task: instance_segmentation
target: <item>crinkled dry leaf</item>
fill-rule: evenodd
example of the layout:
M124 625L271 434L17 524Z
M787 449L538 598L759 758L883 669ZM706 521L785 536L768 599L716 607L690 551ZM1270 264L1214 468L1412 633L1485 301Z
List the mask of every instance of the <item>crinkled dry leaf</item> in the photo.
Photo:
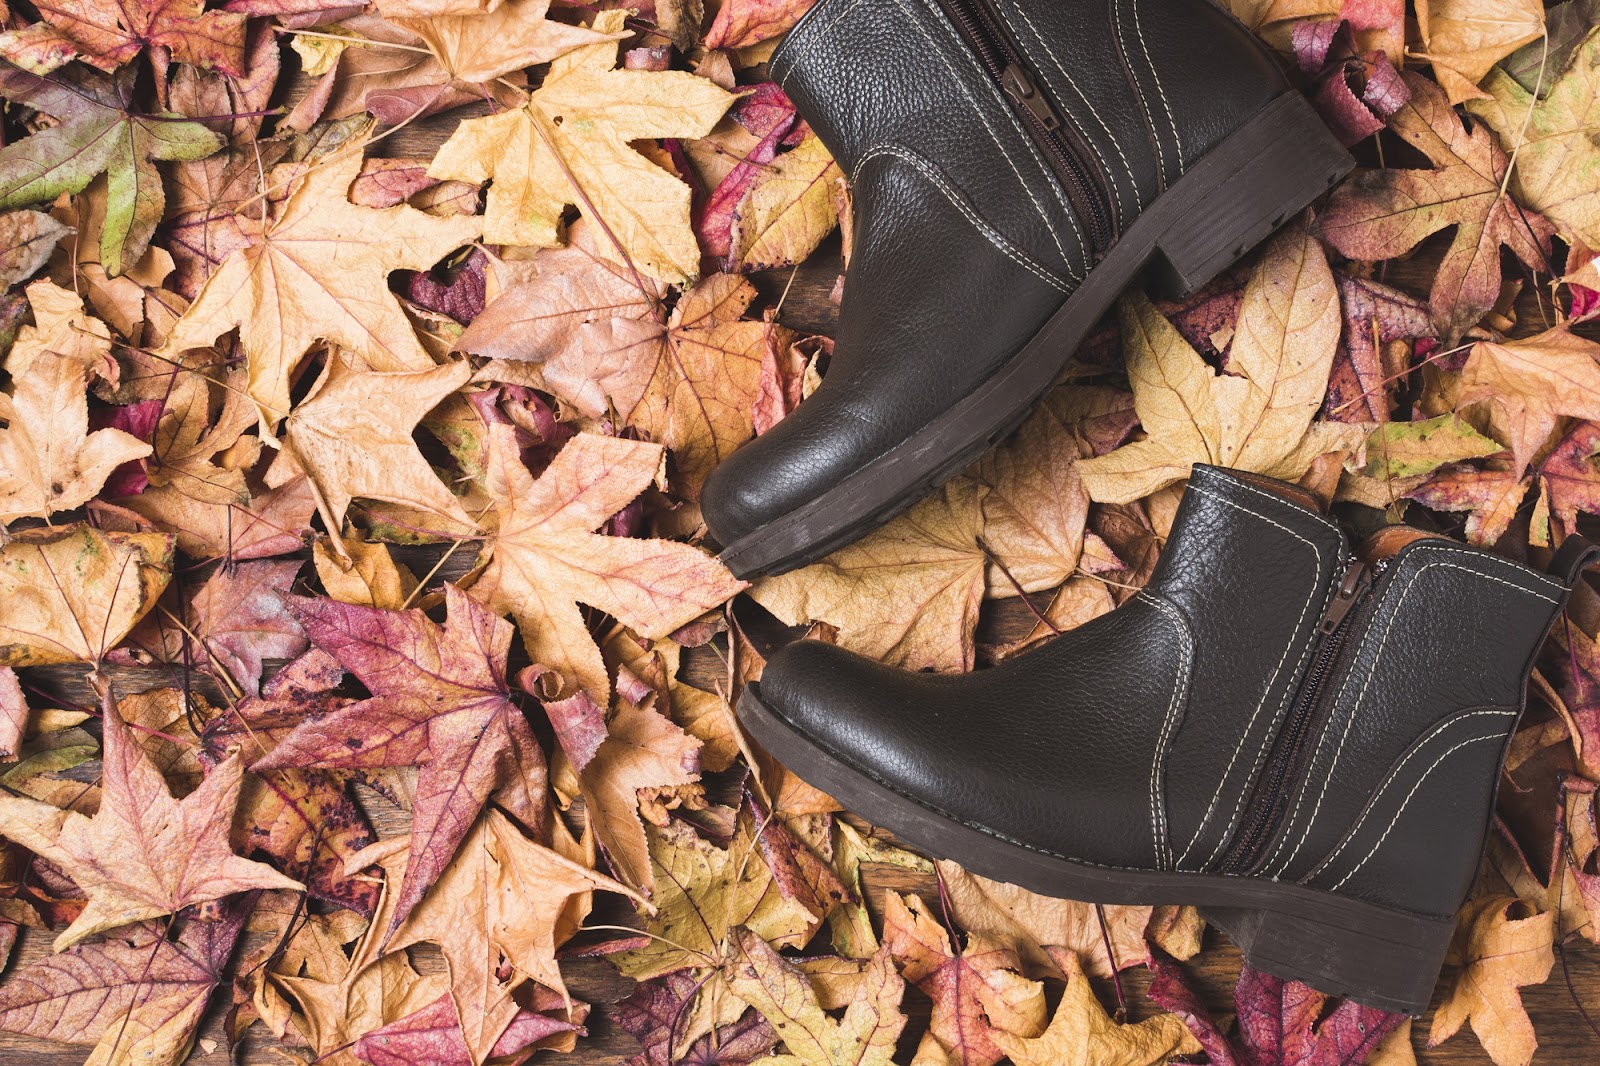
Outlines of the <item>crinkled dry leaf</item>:
M1600 152L1594 143L1594 130L1600 122L1600 30L1597 26L1571 58L1570 64L1540 101L1497 67L1484 85L1489 99L1469 101L1468 110L1493 128L1504 144L1517 147L1510 188L1519 201L1547 216L1569 241L1578 240L1592 247L1600 246Z
M733 211L728 269L741 272L779 268L804 261L838 224L838 185L844 181L842 172L814 133L790 151L776 155L758 174Z
M1543 34L1545 20L1543 0L1416 0L1416 15L1424 49L1416 55L1430 61L1439 84L1445 89L1452 104L1484 95L1477 87L1497 62Z
M662 638L733 596L743 587L721 564L696 547L662 540L606 536L593 531L661 479L665 451L658 445L583 432L569 440L537 481L521 460L515 431L508 425L490 425L487 487L499 513L498 531L491 543L489 565L472 590L495 610L515 616L531 661L559 675L559 697L583 689L601 708L610 704L610 679L578 604L599 608L645 638Z
M959 479L873 533L805 568L756 582L750 594L788 626L823 621L839 627L839 644L889 663L911 669L963 670L973 667L973 634L983 594L989 558L977 541L983 531L982 503L986 489L974 482Z
M19 210L0 213L0 287L8 289L28 279L45 265L60 239L72 230L51 216L37 211Z
M1361 171L1336 189L1318 223L1320 234L1343 255L1361 259L1389 259L1404 255L1433 233L1454 225L1454 237L1433 278L1430 299L1432 317L1446 345L1453 344L1495 306L1501 291L1500 248L1506 246L1529 268L1544 269L1553 227L1542 216L1518 207L1501 189L1508 158L1486 127L1467 129L1440 89L1419 74L1404 73L1412 98L1389 120L1392 130L1430 159L1432 169L1381 168Z
M1427 1044L1432 1048L1453 1036L1469 1020L1485 1050L1498 1066L1528 1066L1538 1045L1532 1025L1522 1005L1519 987L1544 982L1553 966L1553 914L1547 912L1515 917L1524 907L1514 898L1490 896L1469 901L1457 919L1457 928L1446 961L1460 967L1448 995L1435 1013Z
M419 35L452 78L471 83L487 82L511 72L553 60L582 46L604 46L621 35L546 19L551 0L505 0L488 12L440 13L398 18L393 12L384 12L394 23ZM380 10L392 5L380 4Z
M426 269L478 234L475 217L436 218L404 205L377 211L350 204L346 193L363 165L360 148L347 147L314 165L298 182L278 216L257 242L237 251L213 274L168 337L167 350L175 356L187 349L206 347L237 326L249 364L248 391L259 407L263 426L273 427L290 411L290 378L305 352L320 338L351 350L375 371L425 370L433 365L385 281L388 272L402 268Z
M899 1007L906 987L885 947L872 958L842 1018L837 1021L825 1014L806 974L776 952L772 946L752 929L741 927L731 932L723 958L722 975L735 995L749 1003L777 1029L786 1053L764 1060L770 1066L838 1066L841 1062L861 1066L890 1066L898 1037L907 1020Z
M1147 437L1076 465L1091 498L1102 502L1129 503L1186 477L1194 462L1214 463L1293 481L1320 455L1357 443L1365 434L1347 425L1313 421L1322 403L1341 330L1340 299L1320 243L1303 227L1293 227L1275 239L1262 256L1245 287L1229 352L1228 373L1216 373L1152 304L1136 292L1123 300L1119 311L1134 403Z
M303 886L264 864L238 857L228 839L243 776L242 760L235 754L216 767L199 787L181 801L173 798L164 779L132 736L114 703L103 702L104 749L101 808L93 818L28 799L0 796L0 833L48 859L69 875L90 900L84 910L54 942L58 952L91 935L177 911L189 905L256 888L300 890Z
M414 800L411 844L415 856L396 895L391 929L402 921L445 870L494 788L528 771L543 779L543 755L512 695L504 672L512 628L451 584L445 588L449 614L442 627L419 610L388 611L325 600L298 600L292 608L314 645L332 655L372 693L372 697L300 725L252 769L420 767ZM518 814L542 826L542 811L523 811Z
M1574 334L1564 324L1527 339L1501 342L1482 341L1474 346L1463 370L1457 408L1487 401L1495 429L1509 444L1514 460L1514 473L1520 476L1556 430L1560 416L1600 420L1600 344Z
M1120 1025L1111 1019L1097 1001L1075 954L1066 963L1067 989L1046 1031L1038 1037L1027 1038L996 1031L992 1037L996 1045L1011 1057L1016 1066L1155 1066L1177 1055L1193 1054L1202 1048L1178 1016L1165 1013L1135 1024Z
M0 550L0 601L7 605L0 623L0 666L30 666L67 662L97 662L131 630L157 600L171 578L173 539L162 534L102 532L82 523L72 526L30 530L12 535Z
M462 122L434 158L431 175L474 182L490 181L483 235L489 242L547 248L558 244L557 229L566 204L576 204L591 222L602 221L621 246L620 254L604 245L601 254L630 262L642 273L675 284L698 276L700 252L689 222L690 187L634 150L630 143L653 137L705 137L735 98L710 81L687 72L614 70L616 44L607 41L578 49L555 60L545 78L524 107ZM597 14L591 29L608 36L622 30L626 11L608 11Z

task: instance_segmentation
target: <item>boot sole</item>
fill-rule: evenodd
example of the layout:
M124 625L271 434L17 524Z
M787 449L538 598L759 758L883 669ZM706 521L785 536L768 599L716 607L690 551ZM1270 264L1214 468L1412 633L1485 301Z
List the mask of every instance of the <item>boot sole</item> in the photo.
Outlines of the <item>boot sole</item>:
M1078 345L1127 286L1143 274L1154 290L1179 297L1197 290L1244 255L1351 170L1355 162L1299 92L1281 96L1205 156L1143 213L1039 332L976 390L932 423L811 502L726 546L719 558L740 579L785 572L819 559L897 514L966 467L1019 426L1061 374Z
M738 705L739 722L762 747L799 776L871 822L889 829L904 841L979 874L1051 896L1105 904L1198 906L1204 918L1224 930L1256 969L1380 1009L1419 1016L1427 1009L1454 930L1454 921L1409 913L1294 884L1215 873L1137 870L1091 865L1030 847L938 811L900 793L806 737L764 704L754 682L746 686Z

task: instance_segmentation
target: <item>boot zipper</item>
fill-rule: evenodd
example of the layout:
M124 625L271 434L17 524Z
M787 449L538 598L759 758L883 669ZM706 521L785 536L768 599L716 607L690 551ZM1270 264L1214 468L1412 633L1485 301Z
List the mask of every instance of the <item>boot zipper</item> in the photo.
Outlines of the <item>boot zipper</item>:
M1283 788L1299 769L1315 723L1321 718L1326 685L1336 674L1355 624L1355 609L1369 597L1377 577L1387 568L1387 559L1370 566L1358 559L1350 561L1317 627L1319 645L1294 706L1249 801L1241 830L1221 865L1224 873L1252 873L1260 861L1268 843L1275 837L1286 812L1287 796Z
M1018 113L1033 140L1040 147L1065 190L1075 214L1087 227L1097 261L1115 240L1110 191L1099 168L1090 163L1092 151L1080 132L1062 117L1035 79L990 0L939 0L943 8Z

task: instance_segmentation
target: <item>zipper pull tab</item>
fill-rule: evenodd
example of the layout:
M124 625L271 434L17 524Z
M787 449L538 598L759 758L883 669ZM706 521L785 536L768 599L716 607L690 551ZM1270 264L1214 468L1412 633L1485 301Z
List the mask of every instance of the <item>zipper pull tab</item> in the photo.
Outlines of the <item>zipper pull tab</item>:
M1319 635L1326 636L1333 633L1370 588L1373 582L1373 570L1360 559L1354 559L1349 565L1340 581L1339 587L1324 613L1318 627Z
M1001 75L1001 86L1004 92L1033 115L1045 129L1052 132L1060 128L1062 120L1042 94L1038 90L1029 72L1017 63L1006 66Z

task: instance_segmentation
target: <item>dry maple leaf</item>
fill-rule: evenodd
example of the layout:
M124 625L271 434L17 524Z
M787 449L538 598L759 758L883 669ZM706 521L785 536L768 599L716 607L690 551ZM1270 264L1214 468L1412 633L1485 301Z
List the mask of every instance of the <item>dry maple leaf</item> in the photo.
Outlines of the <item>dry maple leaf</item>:
M63 59L80 59L103 70L111 72L147 50L166 52L172 60L237 76L244 73L245 15L220 11L204 11L204 0L41 0L35 6L46 25L62 38L59 53ZM29 45L39 47L36 28Z
M253 901L246 899L227 908L218 922L186 921L176 938L169 938L163 925L148 923L134 926L117 935L41 959L11 973L0 991L0 1029L42 1039L97 1045L88 1062L101 1066L140 1063L156 1066L179 1063L187 1057L212 992L225 979L224 972Z
M731 931L720 971L732 992L760 1012L779 1032L786 1053L763 1060L769 1066L891 1066L896 1043L907 1019L899 1007L906 987L886 949L881 949L870 961L842 1018L837 1021L825 1014L807 975L779 954L755 931L742 927Z
M697 783L699 779L700 742L648 706L637 706L623 699L609 721L588 694L582 690L562 701L544 704L564 750L578 775L587 815L601 846L620 878L648 895L654 890L651 853L640 814L640 790L668 790Z
M817 919L803 906L783 896L758 845L751 811L742 807L731 841L724 848L699 836L690 825L677 820L648 829L652 862L659 870L654 913L646 916L645 929L656 937L642 947L612 957L620 972L636 980L644 980L687 968L702 968L716 963L732 930L745 928L757 937L785 947L801 947L818 927Z
M590 28L549 20L546 16L552 0L506 0L488 12L444 13L399 17L389 11L384 12L391 22L418 34L452 78L471 83L488 82L513 71L549 62L582 46L605 46L623 34L603 33Z
M43 280L28 287L39 323L21 330L5 366L14 381L11 395L0 393L0 416L8 423L0 432L0 525L28 516L48 518L52 513L77 508L99 493L111 473L120 465L151 454L150 445L122 430L108 427L89 432L87 392L91 374L109 348L104 325L85 318L75 296L69 300L78 307L64 315L50 314L51 296L62 292ZM54 335L83 327L88 337L58 346Z
M69 662L97 662L124 637L154 604L172 576L173 539L163 534L102 532L81 523L73 526L30 530L11 535L0 551L0 601L7 605L0 621L0 666L30 666Z
M728 269L743 272L785 267L805 260L839 223L839 189L844 176L818 137L812 134L790 151L777 155L761 169L732 212Z
M1318 456L1358 441L1364 434L1350 426L1312 421L1322 404L1341 329L1339 295L1320 243L1300 225L1278 236L1263 253L1245 287L1228 356L1228 373L1218 375L1145 297L1134 292L1119 305L1129 379L1146 438L1076 464L1091 498L1102 502L1129 503L1186 477L1193 463L1208 462L1295 481Z
M535 270L511 284L473 323L456 345L461 349L498 358L536 362L540 386L572 404L584 417L601 418L611 409L673 451L677 490L695 500L710 470L755 433L755 410L765 378L777 375L777 354L787 348L793 334L772 322L740 320L757 291L748 281L725 274L713 275L683 295L669 317L662 306L662 289L607 261L596 247L596 229L586 224L572 227L570 247L543 252L534 260Z
M692 971L680 971L638 983L630 995L613 1006L615 1023L635 1037L644 1050L631 1061L631 1066L747 1066L767 1057L777 1042L777 1033L761 1015L735 1000L741 1012L738 1018L725 1024L713 1024L708 1032L696 1034L689 1020L697 999L705 984L692 976Z
M1555 82L1540 100L1497 67L1484 85L1489 98L1469 101L1467 109L1494 129L1503 143L1517 148L1510 188L1518 200L1549 218L1569 241L1576 239L1591 247L1600 247L1600 153L1594 141L1594 130L1600 123L1600 33L1591 32Z
M647 639L661 638L730 598L744 587L716 560L695 547L670 541L606 536L593 532L647 489L660 483L665 455L660 445L582 432L567 442L537 481L521 461L516 432L508 424L488 427L487 489L500 516L487 567L472 589L495 610L515 616L531 661L559 675L559 697L583 689L601 708L610 704L610 681L600 652L586 626L579 604L599 608Z
M986 488L964 478L947 484L941 491L860 540L805 568L758 581L751 589L752 596L787 625L824 621L838 627L840 645L908 669L966 670L972 668L974 657L973 633L984 592L988 557L977 541L983 530L982 501Z
M814 4L816 0L726 0L717 9L717 14L704 39L706 48L736 49L766 41L786 33Z
M27 798L0 796L0 833L32 850L63 870L88 897L88 905L55 940L59 952L88 936L254 888L301 891L304 886L264 864L236 856L228 839L243 777L242 759L236 754L221 763L183 801L176 800L108 696L101 707L104 742L101 805L93 819Z
M1491 896L1469 901L1457 920L1457 927L1446 961L1461 967L1445 1000L1436 1010L1427 1045L1433 1048L1451 1037L1468 1021L1496 1066L1528 1066L1538 1045L1533 1026L1522 1006L1519 987L1546 981L1554 962L1552 912L1534 913L1527 917L1512 917L1524 907L1514 898Z
M1578 513L1600 514L1600 468L1594 460L1600 452L1600 423L1580 422L1553 448L1540 465L1540 481L1549 501L1551 519L1563 536L1577 532ZM1599 768L1594 776L1600 776Z
M124 272L143 256L164 208L165 192L155 160L197 160L223 148L223 139L207 127L172 113L148 114L132 110L136 71L126 69L113 78L91 70L41 77L0 61L0 94L58 119L58 124L0 148L0 209L47 202L64 193L82 193L101 173L106 175L106 193L99 237L99 261L112 276Z
M1543 0L1416 0L1416 15L1424 49L1414 55L1431 63L1436 80L1444 88L1452 104L1483 95L1477 87L1495 64L1524 44L1537 39L1544 34L1545 17Z
M341 554L328 546L329 538L320 538L313 544L313 560L318 577L329 597L341 602L386 609L403 609L419 584L407 566L395 562L388 545L348 534L340 537Z
M399 924L445 870L491 792L518 768L535 765L542 779L544 759L521 711L512 701L504 670L513 629L453 585L445 586L449 616L442 627L419 610L389 611L323 600L296 600L292 608L314 645L332 655L373 694L369 698L298 726L252 767L256 771L297 767L330 768L419 767L413 811L411 843L415 857L398 892L390 929ZM542 812L526 812L538 824Z
M187 494L181 485L152 486L140 494L117 501L116 506L141 517L142 523L133 528L155 528L173 534L181 552L199 560L223 558L237 561L285 554L302 549L310 534L310 521L316 509L316 497L307 476L300 474L245 501L214 503ZM103 522L115 522L104 507L100 509Z
M932 1017L917 1054L918 1062L956 1066L993 1066L1006 1054L990 1037L996 1031L1026 1038L1038 1036L1045 1028L1047 1013L1043 984L1020 976L1020 962L1014 951L975 936L959 955L952 950L948 933L917 896L902 897L891 890L884 897L884 941L905 979L926 993L933 1002Z
M1076 956L1069 956L1066 968L1067 988L1046 1031L1038 1037L1028 1038L1001 1031L992 1034L993 1042L1019 1066L1155 1066L1177 1055L1191 1054L1201 1050L1200 1044L1175 1014L1162 1014L1135 1024L1119 1025L1108 1016L1097 1000Z
M61 238L72 231L51 216L38 211L20 210L0 213L0 284L9 289L28 279L45 265Z
M1509 444L1514 460L1513 474L1519 478L1556 429L1561 416L1600 420L1600 344L1573 334L1565 324L1528 339L1500 342L1483 341L1474 345L1463 370L1457 409L1485 401L1491 411L1493 427Z
M394 929L382 948L387 952L425 941L439 946L447 961L455 1008L472 1063L482 1063L522 1009L511 993L524 977L565 995L555 951L573 932L587 909L586 901L575 919L568 902L575 897L585 901L593 891L612 891L637 898L627 887L528 838L497 809L486 809L432 889L402 922L385 922L401 901L391 894L373 923ZM385 868L390 884L407 882L413 849L402 838L379 842L351 860L353 865L378 864ZM505 977L501 959L508 964L513 976Z
M1298 982L1286 981L1245 965L1234 990L1239 1035L1231 1040L1187 983L1181 968L1164 953L1154 952L1151 967L1155 971L1148 996L1156 1003L1182 1019L1204 1050L1212 1066L1346 1066L1368 1062L1378 1066L1375 1050L1410 1021L1402 1014L1387 1012L1346 1000L1330 1011L1327 996Z
M1487 128L1467 129L1440 89L1422 76L1407 72L1402 75L1412 92L1410 101L1389 119L1392 130L1430 159L1432 169L1375 169L1361 171L1336 189L1318 223L1320 233L1340 253L1354 258L1375 260L1401 257L1433 233L1454 225L1455 235L1435 274L1430 295L1431 314L1446 346L1454 343L1495 305L1501 291L1500 247L1509 247L1526 266L1543 270L1553 227L1542 216L1522 210L1501 190L1508 159Z
M1528 480L1499 464L1480 470L1467 467L1442 469L1420 485L1404 493L1402 498L1414 500L1434 510L1469 513L1463 534L1469 543L1482 547L1492 547L1507 532L1526 494Z
M259 407L262 424L269 429L290 412L290 376L308 348L320 338L349 349L376 371L427 369L433 365L385 280L390 271L403 268L426 269L477 235L477 221L469 217L436 218L404 205L377 211L350 204L346 193L363 165L360 147L348 146L314 166L298 182L279 215L256 243L235 252L213 274L168 337L166 349L176 356L187 349L206 347L237 326L249 365L248 391Z
M468 1049L453 997L442 996L428 1006L361 1036L350 1049L357 1058L374 1066L412 1066L417 1063L426 1063L430 1066L470 1066L483 1057L498 1059L518 1057L541 1046L553 1036L560 1034L584 1034L581 1024L523 1009L518 1011L485 1056L475 1060Z
M330 356L326 375L309 397L294 408L285 421L283 447L293 455L319 492L319 506L329 529L340 529L353 496L383 500L439 515L456 528L472 529L475 525L457 498L433 471L411 438L415 426L426 414L471 379L472 367L463 360L423 369L381 372L359 368L337 354Z
M936 865L955 924L972 935L980 935L988 942L1014 949L1030 977L1061 977L1065 957L1080 958L1092 976L1111 976L1113 963L1118 970L1144 962L1146 954L1145 933L1154 913L1150 906L1101 906L1115 960L1109 960L1095 905L1039 895L1017 886L972 874L953 862L941 861Z
M151 437L152 454L145 464L147 478L152 486L177 485L185 495L210 503L235 503L247 498L248 492L244 470L224 456L257 421L256 410L242 390L245 374L238 368L217 383L223 399L213 418L213 382L203 374L175 368L169 380L159 420Z
M601 254L616 255L649 276L675 284L698 276L700 253L690 223L690 187L633 149L630 142L659 137L697 138L707 135L735 98L710 81L687 72L615 70L615 43L591 44L557 59L523 108L462 122L436 155L429 172L436 177L478 182L493 181L485 204L484 237L488 242L539 247L556 246L558 226L566 204L576 204L591 221L602 222L620 246L619 254L604 245ZM608 37L624 28L626 11L608 11L597 14L591 29Z

